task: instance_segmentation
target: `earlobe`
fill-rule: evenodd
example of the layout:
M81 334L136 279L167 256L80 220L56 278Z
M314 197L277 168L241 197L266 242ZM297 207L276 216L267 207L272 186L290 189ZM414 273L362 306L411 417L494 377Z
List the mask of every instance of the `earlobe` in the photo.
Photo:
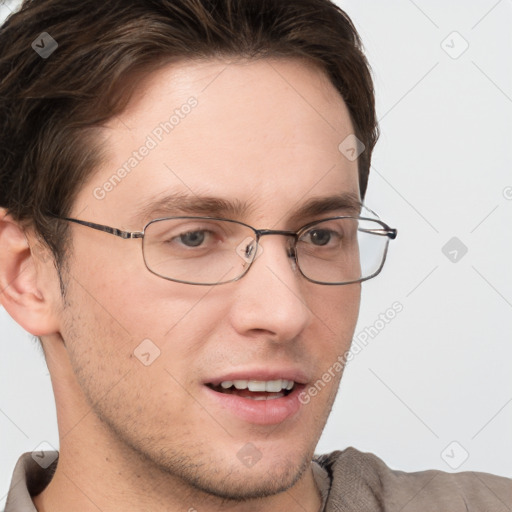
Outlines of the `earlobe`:
M40 285L46 281L41 276L47 264L39 258L29 242L23 228L11 216L6 214L4 209L0 211L0 303L17 323L30 333L36 336L51 334L58 330L56 321L51 302L52 290L46 290Z

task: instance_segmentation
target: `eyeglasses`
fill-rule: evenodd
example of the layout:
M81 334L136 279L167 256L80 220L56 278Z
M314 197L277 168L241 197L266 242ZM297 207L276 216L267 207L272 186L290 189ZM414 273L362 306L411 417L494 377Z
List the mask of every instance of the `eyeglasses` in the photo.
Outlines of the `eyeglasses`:
M141 238L144 263L149 271L162 278L181 283L197 285L216 285L236 281L243 277L261 252L259 240L264 235L282 235L294 238L287 248L287 254L305 278L314 283L328 285L342 285L365 281L379 274L385 262L389 241L396 238L398 232L379 220L363 217L337 216L312 222L295 231L256 229L242 222L220 218L182 216L155 219L146 224L142 231L125 231L112 227L71 218L58 218L108 233L126 239Z

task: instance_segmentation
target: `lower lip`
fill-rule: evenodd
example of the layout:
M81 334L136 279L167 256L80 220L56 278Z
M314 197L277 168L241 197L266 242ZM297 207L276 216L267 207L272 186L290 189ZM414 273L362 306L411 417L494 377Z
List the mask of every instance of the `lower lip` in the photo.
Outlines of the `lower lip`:
M265 400L254 400L249 398L245 398L232 394L226 394L215 391L207 386L203 386L211 398L223 408L247 422L260 425L271 425L278 424L291 417L299 411L301 404L298 398L300 393L304 386L296 384L291 393L284 397Z

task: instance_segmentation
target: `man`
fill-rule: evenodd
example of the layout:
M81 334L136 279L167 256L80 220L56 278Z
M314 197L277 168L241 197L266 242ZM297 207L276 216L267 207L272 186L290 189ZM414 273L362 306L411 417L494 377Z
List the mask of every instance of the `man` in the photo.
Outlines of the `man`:
M381 510L510 510L512 485L509 479L478 473L450 475L435 471L408 474L388 469L376 456L351 449L315 458L314 451L335 397L358 316L361 282L379 274L395 231L362 206L377 132L372 83L356 32L347 16L327 0L109 1L35 0L7 20L0 34L0 108L2 115L0 186L0 295L2 305L21 326L41 340L55 392L60 442L59 453L24 453L15 469L5 511L134 510L168 511Z

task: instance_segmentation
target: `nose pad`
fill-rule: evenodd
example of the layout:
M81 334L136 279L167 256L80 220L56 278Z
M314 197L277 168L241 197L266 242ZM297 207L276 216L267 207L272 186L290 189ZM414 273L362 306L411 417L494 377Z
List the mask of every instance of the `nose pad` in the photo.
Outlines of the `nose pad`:
M253 258L254 248L256 244L255 242L254 242L247 245L244 252L244 258L245 260L243 264L244 268L246 267Z
M256 240L253 238L247 238L238 246L237 251L239 255L243 260L243 266L244 268L251 262L258 258L263 252L263 247L260 243L256 243ZM295 272L297 265L296 254L296 250L293 246L293 242L294 241L290 240L286 248L286 256L292 260L292 267Z
M243 269L251 262L259 256L263 251L261 245L256 243L256 239L252 237L247 237L237 246L236 251L243 261ZM256 244L258 248L256 252Z
M254 244L252 243L251 243L247 245L246 246L243 252L243 257L246 261L244 263L244 267L247 263L250 259L251 261L254 248Z
M295 271L297 268L296 250L293 246L289 246L287 249L287 255L291 260L293 270Z
M253 254L256 243L254 240L251 244L247 245L245 252L245 256L247 259L251 259Z

